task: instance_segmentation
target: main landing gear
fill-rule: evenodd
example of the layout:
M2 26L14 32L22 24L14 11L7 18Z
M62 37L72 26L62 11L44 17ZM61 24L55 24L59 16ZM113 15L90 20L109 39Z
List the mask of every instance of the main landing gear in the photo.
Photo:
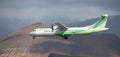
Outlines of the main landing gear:
M66 40L69 38L67 37L61 37Z

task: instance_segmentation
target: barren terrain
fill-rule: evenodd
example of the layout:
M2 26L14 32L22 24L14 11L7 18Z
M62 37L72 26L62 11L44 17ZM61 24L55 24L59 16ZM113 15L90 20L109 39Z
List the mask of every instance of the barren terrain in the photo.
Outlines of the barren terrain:
M0 57L120 57L120 38L117 36L113 34L101 34L97 33L92 35L84 36L82 36L78 35L69 37L69 39L67 40L65 40L60 37L55 36L51 37L37 37L37 38L33 40L31 36L30 36L27 34L35 28L40 27L47 27L49 26L40 23L36 23L31 25L30 25L23 28L17 31L5 39L0 42Z

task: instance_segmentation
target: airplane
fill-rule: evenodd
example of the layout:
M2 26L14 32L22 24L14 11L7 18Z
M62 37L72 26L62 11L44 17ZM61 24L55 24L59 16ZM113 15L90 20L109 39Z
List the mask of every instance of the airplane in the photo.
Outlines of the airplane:
M67 27L60 23L58 22L54 24L57 26L53 26L52 24L51 28L37 28L32 31L28 34L31 34L29 35L33 37L34 40L36 38L34 37L47 36L55 36L53 35L59 36L66 40L67 40L69 36L76 35L87 35L95 33L101 31L107 30L110 28L106 28L106 23L108 18L108 14L103 14L100 19L101 20L99 20L95 23L91 25L82 27Z

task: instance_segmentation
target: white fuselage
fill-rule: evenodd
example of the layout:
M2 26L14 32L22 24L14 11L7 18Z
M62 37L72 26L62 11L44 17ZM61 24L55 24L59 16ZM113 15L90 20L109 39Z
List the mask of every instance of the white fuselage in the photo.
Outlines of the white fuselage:
M30 32L30 35L35 36L52 36L57 34L61 32L63 32L63 31L58 30L60 29L54 29L53 32L51 28L36 28L38 29L34 29L34 31ZM90 28L88 27L71 27L69 28L65 31L64 32L69 32L81 30L86 30Z

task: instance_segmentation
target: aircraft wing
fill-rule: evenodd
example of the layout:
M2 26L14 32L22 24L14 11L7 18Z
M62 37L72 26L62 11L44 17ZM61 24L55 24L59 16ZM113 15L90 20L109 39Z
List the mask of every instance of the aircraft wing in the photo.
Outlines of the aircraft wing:
M58 29L63 30L67 30L67 27L62 24L58 22L56 23L55 23L58 27Z

